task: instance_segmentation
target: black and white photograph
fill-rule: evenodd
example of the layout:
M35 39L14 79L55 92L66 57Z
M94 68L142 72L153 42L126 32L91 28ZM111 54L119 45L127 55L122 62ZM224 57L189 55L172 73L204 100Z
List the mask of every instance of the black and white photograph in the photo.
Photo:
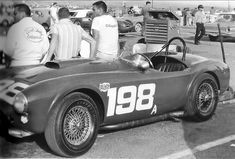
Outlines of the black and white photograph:
M235 0L56 0L0 0L0 158L90 158L177 159L235 159L235 23Z

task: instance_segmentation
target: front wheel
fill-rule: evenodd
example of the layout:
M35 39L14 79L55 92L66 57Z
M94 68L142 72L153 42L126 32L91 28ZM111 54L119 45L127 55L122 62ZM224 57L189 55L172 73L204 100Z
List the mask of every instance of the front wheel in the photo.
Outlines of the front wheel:
M185 108L185 112L187 116L196 121L204 121L210 119L214 113L216 109L218 102L218 87L217 83L215 79L212 75L208 74L202 74L194 81L191 87L191 89L189 93L188 101Z
M45 136L47 143L51 149L53 151L57 154L66 157L73 157L78 156L88 151L95 141L98 132L99 120L99 115L97 107L94 101L88 95L81 93L76 92L70 94L64 98L60 105L59 105L53 110L51 115L49 118L48 124L45 131Z

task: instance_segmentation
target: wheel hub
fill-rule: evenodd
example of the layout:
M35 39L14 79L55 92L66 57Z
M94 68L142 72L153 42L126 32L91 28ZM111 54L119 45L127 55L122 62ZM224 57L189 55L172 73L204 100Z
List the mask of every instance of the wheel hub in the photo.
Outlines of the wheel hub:
M85 142L90 135L94 129L94 126L92 125L91 116L87 108L80 106L75 106L66 113L64 120L63 129L65 138L70 144L75 145L79 145Z
M201 111L203 113L207 113L211 108L213 104L214 100L213 101L214 97L214 94L212 86L208 83L203 83L199 88L198 92L199 96L198 101L198 107L199 111Z

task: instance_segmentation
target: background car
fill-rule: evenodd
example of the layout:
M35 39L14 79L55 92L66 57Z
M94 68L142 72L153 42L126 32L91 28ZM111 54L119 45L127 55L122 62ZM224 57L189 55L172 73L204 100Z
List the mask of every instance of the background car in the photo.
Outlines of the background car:
M45 28L45 25L48 29L50 26L50 12L49 8L44 8L46 7L42 8L38 7L39 8L33 8L31 11L32 16L33 20L34 20L40 24L42 24Z
M222 62L217 61L191 54L186 55L185 51L180 53L169 51L168 48L173 40L177 39L182 41L184 48L186 47L185 42L180 38L175 38L165 45L166 51L132 54L128 56L118 58L111 62L81 58L64 61L59 61L49 62L44 65L40 65L25 67L16 67L0 70L0 106L1 122L7 121L10 135L21 137L39 133L44 133L47 144L55 154L62 156L71 157L77 156L83 154L89 150L94 143L100 129L120 129L150 123L160 118L175 113L185 115L193 120L200 121L204 121L210 119L215 112L218 102L219 95L229 88L230 72L228 65ZM2 127L1 130L6 129L6 127Z
M178 26L180 25L180 21L174 13L170 11L166 10L153 10L149 11L149 14L152 19L166 19L171 20L169 21L173 24L171 25L178 25ZM124 16L119 18L119 19L128 20L132 22L134 26L134 31L139 32L137 33L141 33L143 25L143 16L136 16L124 15Z
M213 23L206 23L205 25L206 33L211 41L218 41L219 39L219 33L217 24L220 24L221 34L224 40L232 38L235 38L235 13L220 13L218 16L217 20Z
M70 19L76 24L80 25L86 30L90 30L91 28L92 21L93 17L93 13L91 9L79 9L75 10L70 10L70 15L71 15ZM119 31L119 34L121 34L133 31L133 29L134 27L132 22L128 20L117 19Z
M81 27L85 29L90 30L92 19L93 13L91 9L77 9L75 10L70 10L70 17L71 15L70 19L76 24L81 25Z

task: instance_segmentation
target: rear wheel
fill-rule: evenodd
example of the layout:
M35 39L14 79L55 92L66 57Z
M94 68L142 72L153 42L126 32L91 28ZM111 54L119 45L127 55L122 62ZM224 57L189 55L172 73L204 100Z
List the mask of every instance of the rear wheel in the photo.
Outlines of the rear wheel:
M135 30L137 33L141 33L142 29L142 24L140 23L136 23L135 26Z
M195 80L191 88L191 91L189 92L189 96L187 104L185 108L185 112L187 116L196 121L204 121L210 119L211 117L214 113L216 109L218 102L218 86L216 81L213 76L212 76L209 74L202 74Z
M97 135L99 123L99 114L95 103L90 97L85 94L76 92L71 94L70 94L64 98L60 105L55 108L52 112L52 114L49 119L48 124L45 131L45 137L47 142L49 146L56 154L67 157L72 157L80 155L88 151L95 141Z

